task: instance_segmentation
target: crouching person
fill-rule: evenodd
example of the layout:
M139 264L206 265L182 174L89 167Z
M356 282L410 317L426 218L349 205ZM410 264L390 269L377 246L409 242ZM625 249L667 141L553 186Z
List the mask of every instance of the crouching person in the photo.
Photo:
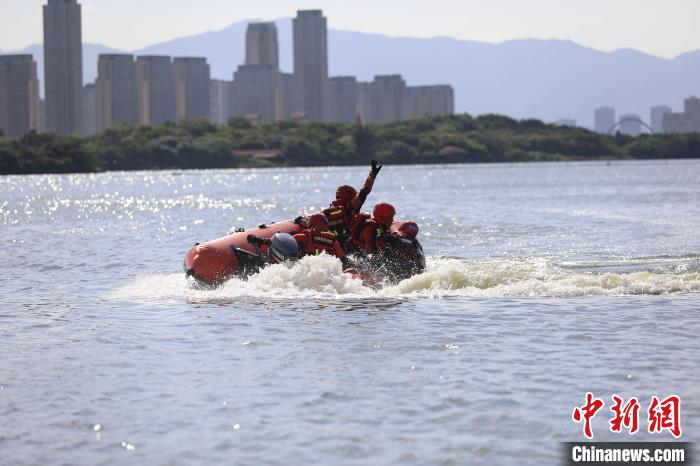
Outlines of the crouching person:
M323 213L318 213L310 216L306 222L307 228L298 234L294 235L294 239L298 242L300 255L318 255L323 252L336 257L342 262L344 270L353 266L351 259L347 258L343 249L337 240L336 235L330 231L329 222Z

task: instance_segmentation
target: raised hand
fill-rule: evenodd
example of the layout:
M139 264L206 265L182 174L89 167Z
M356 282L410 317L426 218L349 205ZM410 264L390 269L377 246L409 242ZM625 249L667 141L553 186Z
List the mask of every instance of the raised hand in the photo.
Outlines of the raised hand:
M383 166L384 165L379 164L376 160L372 160L371 163L371 172L375 177L379 173Z

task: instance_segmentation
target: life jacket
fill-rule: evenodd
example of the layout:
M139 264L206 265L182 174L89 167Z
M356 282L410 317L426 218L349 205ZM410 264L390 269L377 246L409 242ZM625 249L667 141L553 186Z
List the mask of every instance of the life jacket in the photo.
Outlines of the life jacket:
M350 238L354 245L359 245L364 229L369 226L367 222L371 219L371 214L364 212L359 212L352 220L350 226Z
M384 242L377 243L386 235L386 229L375 221L369 213L365 212L361 212L354 217L351 226L351 240L354 245L360 248L364 247L363 240L363 234L366 228L371 228L375 229L373 237L373 245L372 249L376 250L378 245L383 246Z
M329 208L325 209L323 212L328 220L330 230L336 234L341 241L347 238L350 232L350 214L348 209L345 205L338 201L334 201Z
M334 233L327 231L319 231L308 229L303 232L307 236L306 249L302 253L310 255L318 255L325 251L328 254L335 256L336 254L334 246L336 240L336 236Z

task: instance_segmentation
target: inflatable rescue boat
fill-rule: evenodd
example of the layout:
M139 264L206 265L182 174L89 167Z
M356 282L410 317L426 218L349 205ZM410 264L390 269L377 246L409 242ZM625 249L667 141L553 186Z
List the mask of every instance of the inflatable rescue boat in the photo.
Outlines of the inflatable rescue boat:
M267 224L247 230L240 229L230 234L203 244L196 243L186 254L184 261L184 269L187 276L195 279L198 283L209 286L216 286L233 277L244 278L256 273L263 265L261 256L268 254L269 245L263 245L258 248L247 240L250 235L264 239L270 239L278 233L293 235L302 232L302 227L291 219L279 222ZM361 258L357 260L358 267L345 271L357 277L375 284L388 277L395 281L422 272L425 267L425 257L421 246L416 239L408 241L397 238L392 244L391 249L374 258ZM401 222L394 222L390 229L390 233L397 233ZM378 271L383 276L369 275L374 271Z

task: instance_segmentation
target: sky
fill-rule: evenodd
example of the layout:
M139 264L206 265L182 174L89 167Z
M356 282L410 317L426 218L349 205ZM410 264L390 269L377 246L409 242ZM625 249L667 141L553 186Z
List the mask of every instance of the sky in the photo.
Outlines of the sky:
M83 42L102 44L120 50L134 50L170 39L224 28L232 23L248 19L271 20L293 16L298 9L323 9L330 28L399 36L424 37L447 36L459 39L493 42L527 38L566 39L604 51L631 48L669 59L685 52L700 49L700 0L387 0L314 0L310 3L286 0L78 0L83 6ZM0 0L0 50L8 51L17 50L42 41L42 6L46 0Z

